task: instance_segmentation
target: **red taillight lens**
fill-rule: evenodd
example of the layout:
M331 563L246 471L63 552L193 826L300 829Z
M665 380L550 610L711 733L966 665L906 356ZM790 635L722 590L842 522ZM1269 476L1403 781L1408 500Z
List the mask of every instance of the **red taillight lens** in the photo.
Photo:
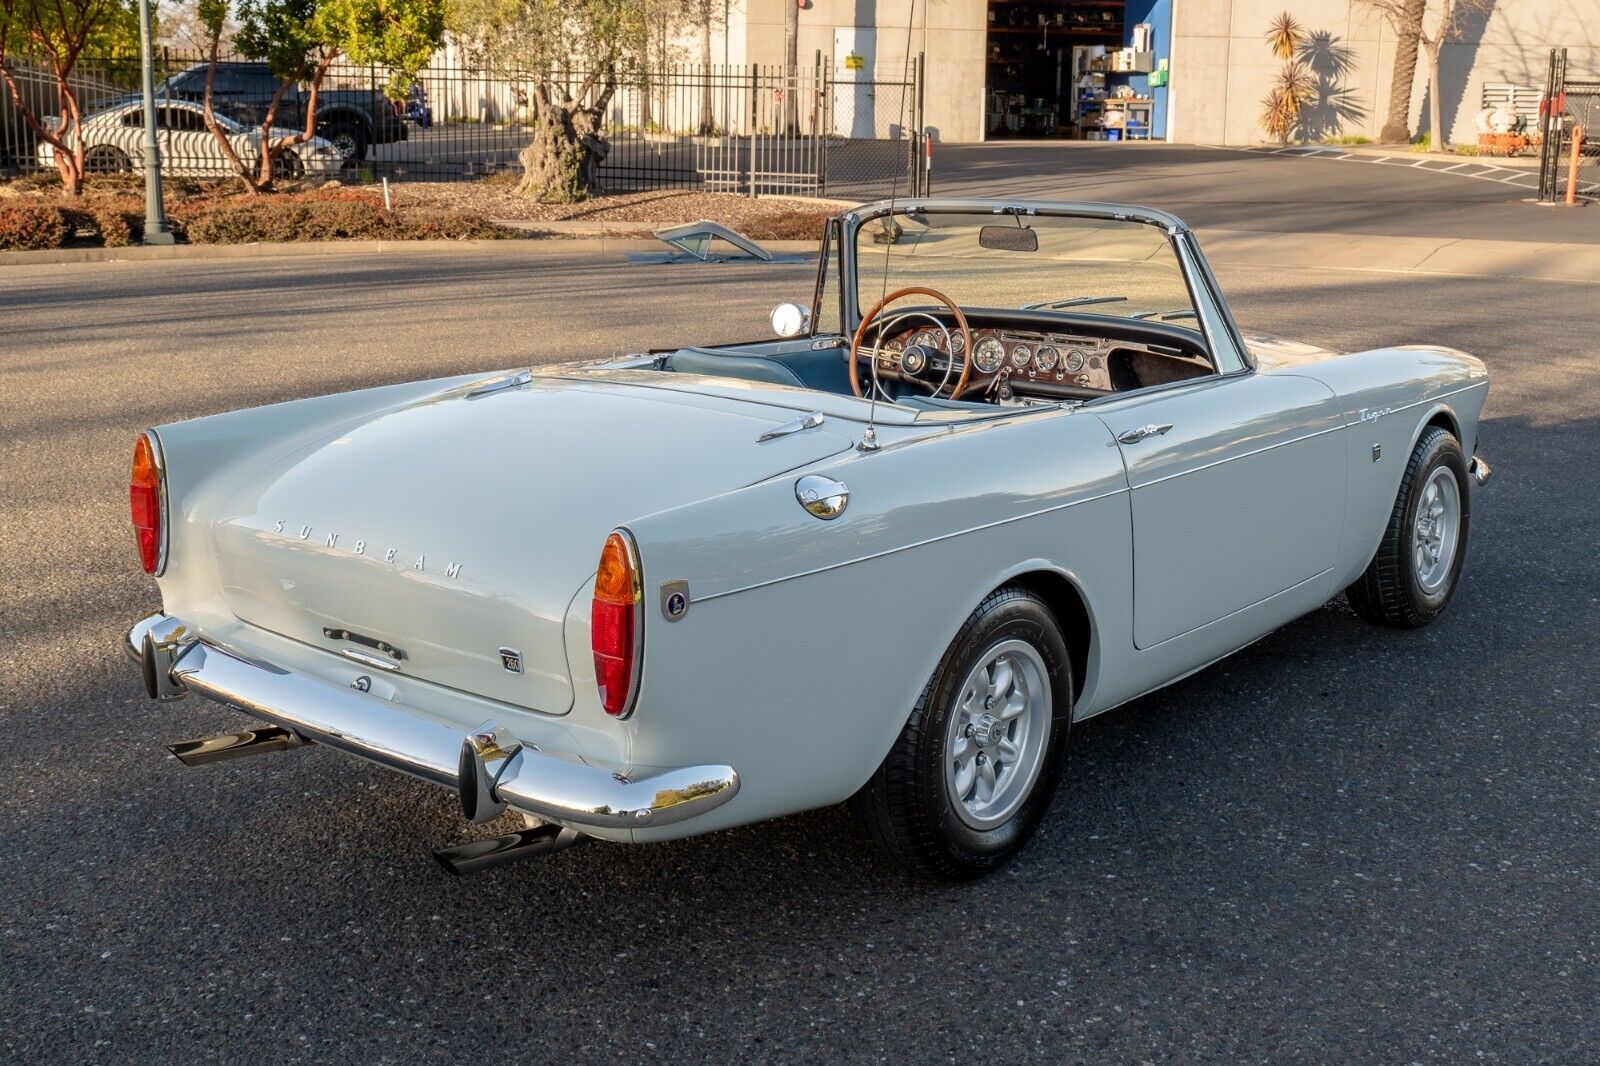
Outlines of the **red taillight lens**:
M592 647L597 683L603 708L610 716L623 717L631 710L637 684L642 590L635 550L630 537L623 530L616 530L606 540L597 570L591 614Z
M161 564L164 533L161 497L162 490L160 470L150 436L146 433L138 438L135 445L130 481L129 496L132 523L136 534L142 567L146 573L156 574Z

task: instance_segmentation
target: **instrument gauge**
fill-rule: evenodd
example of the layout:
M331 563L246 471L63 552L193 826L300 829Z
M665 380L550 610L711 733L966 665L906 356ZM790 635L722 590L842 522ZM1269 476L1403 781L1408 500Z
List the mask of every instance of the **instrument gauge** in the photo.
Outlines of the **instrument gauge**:
M1032 352L1028 346L1023 344L1019 344L1011 349L1010 358L1012 367L1017 370L1024 370L1032 359Z
M965 341L962 334L959 330L952 330L950 334L951 346L951 350L954 354L959 355L965 350Z
M1063 361L1063 368L1069 373L1075 374L1082 370L1084 365L1086 356L1083 350L1076 348L1068 348Z
M1038 346L1034 357L1037 368L1043 372L1048 373L1054 370L1059 360L1060 356L1058 349L1051 345L1046 344Z
M938 342L936 335L929 331L924 330L916 333L911 342L914 345L918 345L936 349L941 347Z
M1005 357L1005 351L1001 342L993 337L986 337L976 342L974 347L973 360L977 369L986 374L992 374L999 370Z

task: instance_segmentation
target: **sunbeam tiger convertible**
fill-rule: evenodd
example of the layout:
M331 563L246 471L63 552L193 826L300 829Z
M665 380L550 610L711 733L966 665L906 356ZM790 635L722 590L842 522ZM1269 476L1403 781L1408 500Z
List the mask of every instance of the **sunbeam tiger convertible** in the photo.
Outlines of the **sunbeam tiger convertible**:
M1175 216L1133 206L978 200L914 200L861 206L827 222L811 298L775 310L772 339L369 389L159 426L135 440L130 496L142 567L158 579L163 606L126 637L153 699L201 695L252 715L254 728L172 747L189 764L320 743L455 791L470 822L518 811L528 827L439 852L456 873L597 838L625 842L665 841L849 800L873 839L911 867L947 880L989 873L1024 846L1058 787L1071 725L1199 670L1340 594L1370 623L1421 627L1445 609L1461 577L1472 494L1490 472L1474 452L1488 382L1482 362L1455 350L1411 345L1347 354L1240 332L1192 233Z

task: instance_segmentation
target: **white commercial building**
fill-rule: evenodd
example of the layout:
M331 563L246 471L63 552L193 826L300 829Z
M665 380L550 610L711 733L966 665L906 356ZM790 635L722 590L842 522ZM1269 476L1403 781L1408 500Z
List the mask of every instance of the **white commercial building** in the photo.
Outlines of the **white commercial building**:
M938 141L969 142L1005 137L1145 138L1190 143L1247 144L1267 139L1259 121L1263 99L1281 65L1265 41L1270 23L1283 11L1293 15L1311 38L1302 59L1316 86L1317 99L1305 110L1296 140L1378 135L1387 111L1396 35L1382 16L1362 0L915 0L729 0L725 33L719 25L712 52L715 62L782 64L784 3L798 3L799 62L804 69L819 59L832 70L861 78L899 79L909 55L926 54L925 122ZM1600 0L1490 0L1482 11L1469 12L1460 37L1446 46L1442 61L1441 111L1452 140L1471 142L1487 86L1512 85L1536 90L1544 84L1550 48L1567 46L1573 75L1600 73ZM1426 64L1419 61L1411 102L1411 128L1427 129ZM1435 26L1438 0L1431 0L1425 25Z

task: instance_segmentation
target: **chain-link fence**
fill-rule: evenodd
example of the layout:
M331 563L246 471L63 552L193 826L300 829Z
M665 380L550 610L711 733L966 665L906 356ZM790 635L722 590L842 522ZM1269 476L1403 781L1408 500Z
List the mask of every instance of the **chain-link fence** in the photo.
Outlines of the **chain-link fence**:
M534 137L541 93L604 105L603 130L608 149L598 171L604 192L678 188L714 191L872 197L894 185L902 192L926 191L921 151L921 62L913 61L899 78L829 69L820 56L792 73L775 66L678 65L625 72L608 85L581 69L535 74L476 67L447 47L421 72L404 102L385 98L385 71L337 61L327 72L317 95L314 139L284 154L282 172L390 180L459 181L522 168L518 156ZM82 114L87 166L94 171L134 171L143 167L145 140L138 59L82 59L72 80ZM227 177L231 172L226 153L205 126L202 106L209 66L202 56L163 52L157 58L157 130L163 173L174 176ZM259 158L258 129L279 86L263 64L230 60L217 64L212 98L235 154L248 164ZM0 167L11 172L51 168L51 150L26 123L8 95L0 99ZM25 97L37 115L57 109L55 83L45 70L22 68ZM305 129L309 87L291 86L280 102L274 124L288 131Z
M1569 76L1566 49L1552 50L1546 94L1541 104L1540 122L1542 135L1540 181L1540 200L1547 202L1582 202L1600 200L1600 77L1576 78Z

